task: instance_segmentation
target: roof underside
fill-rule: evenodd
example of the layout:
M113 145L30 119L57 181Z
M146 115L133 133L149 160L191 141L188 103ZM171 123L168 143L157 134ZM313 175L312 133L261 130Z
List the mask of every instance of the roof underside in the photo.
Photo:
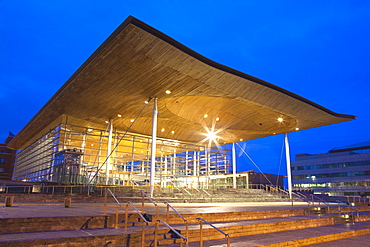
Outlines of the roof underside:
M215 127L221 144L258 138L288 132L332 124L355 119L354 116L338 114L299 96L261 80L209 60L135 18L129 17L93 54L72 76L10 143L8 147L19 150L57 118L64 114L81 120L81 124L106 125L105 121L113 117L115 129L125 131L131 124L131 120L136 118L148 100L154 97L158 98L158 129L163 131L158 132L158 137L194 142L198 142L204 139L205 129ZM150 103L129 131L147 135L152 133ZM277 117L282 117L284 121L278 122ZM172 94L166 94L165 90L170 90ZM205 113L208 117L204 118Z

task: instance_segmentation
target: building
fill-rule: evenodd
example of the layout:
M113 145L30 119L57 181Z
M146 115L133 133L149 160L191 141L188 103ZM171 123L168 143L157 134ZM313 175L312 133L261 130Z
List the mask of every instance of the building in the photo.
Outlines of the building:
M292 178L294 186L297 190L303 188L312 190L316 193L327 194L331 196L350 196L354 195L365 196L370 196L370 142L366 142L344 147L335 148L324 154L311 155L309 154L302 154L296 155L296 160L292 162Z
M0 180L10 180L12 179L14 163L16 154L16 151L8 148L7 145L14 137L14 136L15 135L10 132L9 131L9 135L4 142L5 143L0 143Z
M236 181L236 170L231 158L231 152L221 145L342 122L356 119L351 115L338 114L286 90L208 59L146 24L129 16L86 61L17 135L8 146L20 151L17 156L14 174L14 180L37 181L50 181L62 183L126 184L139 183L150 183L151 189L155 186L207 187L212 176L232 174Z

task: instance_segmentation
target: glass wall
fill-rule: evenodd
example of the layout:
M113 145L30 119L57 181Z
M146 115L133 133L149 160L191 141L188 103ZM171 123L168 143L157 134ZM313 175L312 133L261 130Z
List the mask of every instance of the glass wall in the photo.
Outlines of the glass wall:
M137 134L114 131L111 139L110 154L108 151L109 131L100 129L94 129L80 126L61 124L17 154L15 171L13 178L17 180L30 181L43 181L73 184L81 184L138 185L145 185L149 183L151 160L151 137ZM204 144L189 143L173 140L157 138L155 182L157 186L167 187L171 186L184 187L208 187L209 176L220 174L230 174L232 168L230 156L230 151L220 147L208 147Z

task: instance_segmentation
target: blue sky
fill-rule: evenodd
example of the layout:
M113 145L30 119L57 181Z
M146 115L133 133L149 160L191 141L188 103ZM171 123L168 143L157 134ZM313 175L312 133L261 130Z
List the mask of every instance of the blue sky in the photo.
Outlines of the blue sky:
M4 141L9 131L17 133L109 35L130 15L141 20L166 34L199 53L215 61L264 80L295 93L338 113L356 115L358 120L298 132L290 134L292 158L298 153L324 153L333 148L368 141L370 137L370 82L370 1L319 0L301 1L258 0L252 1L179 1L63 0L0 0L0 103L2 107L0 123L0 142ZM283 135L247 141L245 146L248 153L265 173L276 173L279 165ZM245 157L241 156L239 170L256 169Z

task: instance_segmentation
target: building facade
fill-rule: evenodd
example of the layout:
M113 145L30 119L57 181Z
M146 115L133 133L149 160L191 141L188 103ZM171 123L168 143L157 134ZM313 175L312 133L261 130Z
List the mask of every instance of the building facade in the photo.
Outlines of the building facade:
M345 147L335 148L324 154L311 155L309 154L302 154L296 155L296 160L292 162L292 181L295 189L311 189L316 193L327 194L331 196L370 196L370 142L365 142Z
M108 185L131 183L150 183L151 193L155 186L165 186L207 187L215 176L231 174L235 183L237 170L230 158L230 152L221 147L227 144L353 120L355 116L335 113L309 100L262 80L220 64L201 55L161 32L131 16L120 25L65 83L7 146L18 151L13 179L23 181L48 181L60 183L94 183Z
M0 143L0 180L10 180L12 179L14 163L16 154L16 151L8 148L7 145L14 137L13 133L9 133L9 135L4 142L5 143Z

